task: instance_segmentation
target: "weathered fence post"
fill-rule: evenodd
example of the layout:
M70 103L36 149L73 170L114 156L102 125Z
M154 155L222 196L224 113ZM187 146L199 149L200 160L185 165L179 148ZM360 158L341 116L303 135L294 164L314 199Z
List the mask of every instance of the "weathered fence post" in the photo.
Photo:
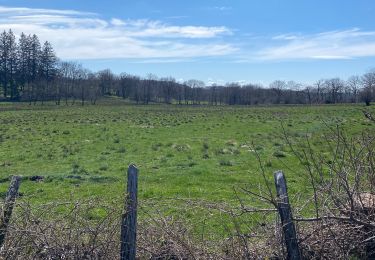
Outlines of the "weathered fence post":
M290 205L288 197L286 180L282 171L276 171L274 175L275 182L278 199L277 206L278 210L281 220L287 251L287 255L288 259L293 260L301 259L296 233L296 230L292 218L292 214Z
M138 178L138 170L135 165L130 165L128 169L127 194L125 204L125 211L122 217L121 232L121 260L134 260L136 255L136 240L137 218L137 200Z
M17 195L21 180L21 177L17 176L13 176L7 193L6 196L1 214L0 219L0 248L1 248L5 240L6 235L8 226L12 213L15 201Z

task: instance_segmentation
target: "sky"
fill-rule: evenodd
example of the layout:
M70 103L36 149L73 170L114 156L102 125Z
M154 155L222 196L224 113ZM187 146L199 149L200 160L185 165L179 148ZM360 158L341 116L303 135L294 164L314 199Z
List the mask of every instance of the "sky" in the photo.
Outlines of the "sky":
M41 41L50 41L61 60L77 61L93 71L109 68L116 73L124 72L144 77L151 73L159 77L173 77L180 81L191 79L199 79L209 84L223 84L227 82L250 83L267 85L274 80L292 80L305 84L311 84L318 79L336 77L347 78L352 75L360 75L375 68L375 1L369 0L169 0L0 0L0 30L12 29L17 36L22 32L29 34L37 34Z

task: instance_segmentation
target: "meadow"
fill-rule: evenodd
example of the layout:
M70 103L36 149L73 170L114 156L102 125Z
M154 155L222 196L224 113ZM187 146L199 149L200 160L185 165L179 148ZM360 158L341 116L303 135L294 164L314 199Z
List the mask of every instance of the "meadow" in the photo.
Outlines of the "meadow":
M80 106L56 106L52 104L36 105L4 103L0 105L0 193L5 197L10 175L23 175L23 180L20 190L20 200L29 200L33 203L39 204L57 201L96 198L106 201L115 201L123 197L126 184L126 170L129 163L135 163L139 169L139 201L158 203L163 202L163 212L195 221L200 215L190 210L181 211L175 200L192 200L239 205L234 189L262 183L260 167L256 154L260 157L268 177L272 180L273 171L283 169L288 179L289 189L292 194L309 194L306 175L302 171L302 166L286 143L282 125L297 149L308 138L313 146L319 153L324 154L328 152L323 136L328 132L327 128L338 126L352 136L365 131L374 131L374 127L363 115L364 105L346 105L246 107L238 106L219 106L133 105L120 101L106 100L96 105ZM375 108L371 107L369 111L375 112ZM169 205L168 199L175 199Z

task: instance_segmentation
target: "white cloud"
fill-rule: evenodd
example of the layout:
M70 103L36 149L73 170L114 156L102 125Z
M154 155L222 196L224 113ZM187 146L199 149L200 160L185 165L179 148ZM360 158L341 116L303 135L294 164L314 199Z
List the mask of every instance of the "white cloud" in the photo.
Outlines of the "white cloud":
M71 10L34 9L30 8L16 8L0 6L0 30L12 29L18 35L22 32L29 34L37 34L43 41L48 40L53 44L59 57L66 59L96 59L129 58L152 59L150 58L175 59L227 55L237 50L230 44L222 43L222 37L231 34L231 30L223 26L214 27L196 26L177 26L164 23L160 21L154 21L145 19L133 20L123 20L116 18L108 20L102 19L96 14Z
M210 78L208 78L205 83L206 83L207 86L213 86L215 85L222 86L226 84L226 81L222 79Z
M233 10L232 9L232 7L228 6L217 6L213 7L214 10L225 11Z
M121 26L126 25L126 23L120 19L114 18L111 19L111 24L115 26Z
M170 16L164 17L167 19L184 19L189 17L190 16L182 15L178 15L174 16Z
M298 39L298 36L291 34L280 34L282 35L277 35L271 38L274 40L294 40Z
M41 14L45 14L66 15L95 15L94 13L77 11L73 10L65 10L45 9L27 8L21 7L23 8L15 7L10 7L0 6L0 15L8 15L17 14L22 15Z
M217 27L191 26L174 26L165 24L159 21L152 21L144 19L134 20L128 20L124 21L117 19L112 19L112 24L119 27L126 31L128 36L143 37L152 37L175 38L212 38L220 35L231 34L230 30L223 26Z
M160 59L156 58L154 59L146 59L136 60L132 63L144 64L145 63L150 64L157 63L155 64L166 63L178 63L182 62L184 63L197 61L195 59L187 58L164 58Z
M354 58L375 56L375 31L363 31L355 27L354 29L338 31L332 31L309 35L296 35L290 34L278 35L272 38L274 46L264 48L257 52L255 56L261 60L287 60L310 59L350 59Z

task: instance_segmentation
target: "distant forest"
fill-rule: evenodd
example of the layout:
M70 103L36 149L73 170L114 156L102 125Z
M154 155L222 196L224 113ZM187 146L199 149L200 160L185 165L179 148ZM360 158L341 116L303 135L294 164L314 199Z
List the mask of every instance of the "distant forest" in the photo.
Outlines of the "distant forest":
M173 78L158 78L151 74L144 78L124 73L117 75L113 73L108 69L97 72L92 72L76 62L68 62L58 59L51 44L47 41L42 45L36 35L26 35L22 33L17 42L14 32L10 30L0 34L0 101L20 101L32 103L53 101L57 104L72 104L79 102L83 105L87 103L95 104L100 97L111 95L131 100L139 104L161 103L172 104L181 104L240 105L275 104L312 104L335 103L351 103L364 102L368 105L375 99L375 69L360 76L353 76L346 80L338 78L322 79L311 85L303 85L293 81L276 80L266 87L254 84L240 85L236 83L228 83L223 86L217 85L205 86L204 82L194 79L183 82L178 82Z

